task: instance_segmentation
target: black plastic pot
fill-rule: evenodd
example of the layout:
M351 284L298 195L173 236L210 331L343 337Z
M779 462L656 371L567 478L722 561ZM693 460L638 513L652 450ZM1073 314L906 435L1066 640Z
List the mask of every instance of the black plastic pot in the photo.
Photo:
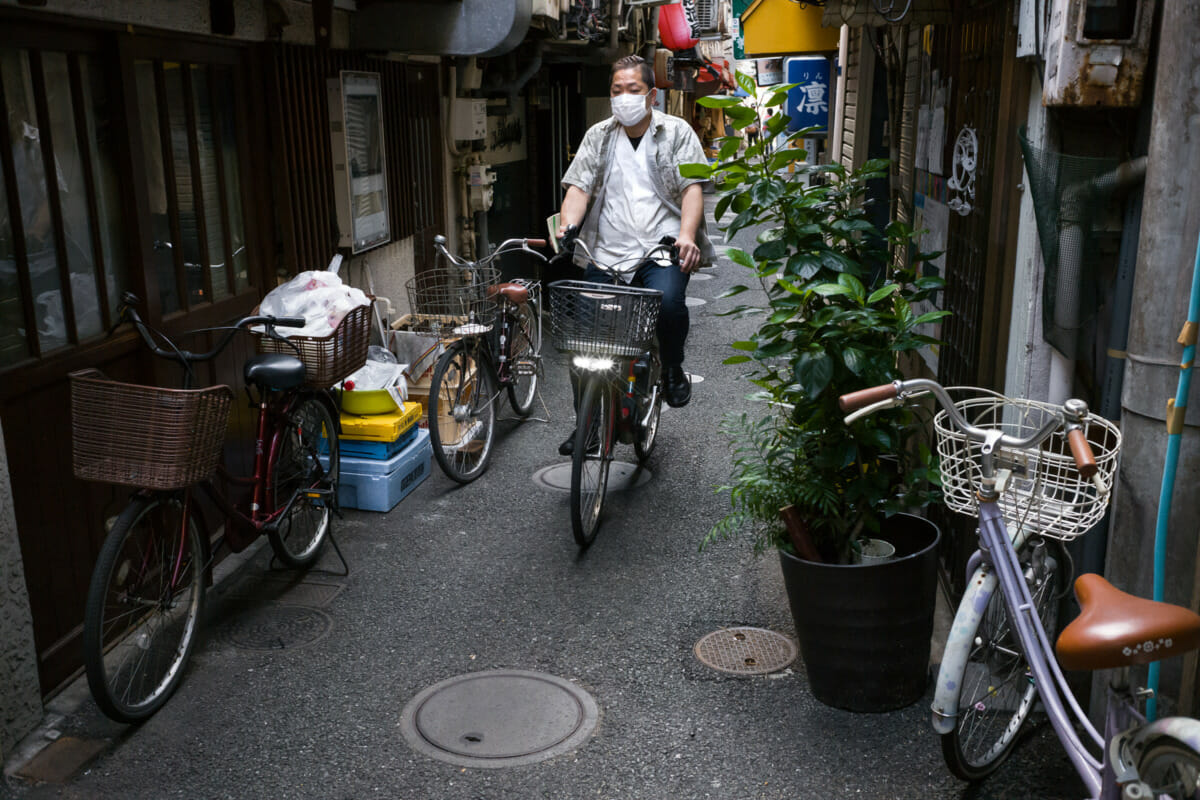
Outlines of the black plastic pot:
M918 701L927 687L937 579L937 546L941 535L938 527L924 518L900 513L886 521L877 537L891 542L897 550L894 560L873 565L833 565L808 562L780 550L781 566L808 678L815 698L828 705L857 712L882 712L904 707Z

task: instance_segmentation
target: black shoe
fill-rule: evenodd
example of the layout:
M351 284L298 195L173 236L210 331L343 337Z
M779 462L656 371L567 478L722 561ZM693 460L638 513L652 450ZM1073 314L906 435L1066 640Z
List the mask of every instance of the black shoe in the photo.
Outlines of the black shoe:
M574 452L574 442L576 435L573 429L568 438L559 445L558 451L561 456L572 456Z
M670 407L675 408L686 406L689 402L691 397L691 382L680 366L667 367L665 374L665 400Z

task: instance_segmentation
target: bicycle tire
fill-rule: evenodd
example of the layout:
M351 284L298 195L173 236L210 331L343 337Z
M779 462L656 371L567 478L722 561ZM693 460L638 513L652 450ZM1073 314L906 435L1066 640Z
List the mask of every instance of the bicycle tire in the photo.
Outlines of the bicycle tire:
M177 689L196 642L205 603L205 546L194 512L182 521L183 505L176 496L154 495L135 497L120 514L104 542L91 578L85 609L82 640L86 675L93 697L104 715L123 724L143 721L155 713Z
M510 333L508 366L510 378L507 388L509 400L515 413L520 417L527 417L532 411L538 383L540 368L541 329L535 300L517 305L512 315L513 323Z
M1165 736L1153 741L1145 750L1138 760L1138 776L1150 789L1152 798L1171 798L1175 800L1194 799L1200 786L1200 753L1173 737Z
M307 568L317 560L332 523L332 510L336 502L340 453L336 424L327 406L313 393L303 393L279 421L268 480L272 494L273 509L279 510L292 504L288 512L268 528L268 537L276 557L286 566L295 569ZM321 458L323 431L327 432L326 443L328 468L323 465Z
M572 463L571 486L571 516L573 537L581 549L592 545L599 529L612 457L615 419L612 392L609 385L599 378L587 381L578 412Z
M461 340L449 346L439 359L434 370L430 388L428 414L430 438L434 455L444 473L453 480L465 484L475 480L486 471L490 460L495 431L495 404L496 396L494 372L485 354L475 346L469 350L466 342Z
M977 781L994 771L1011 752L1037 699L1037 690L1010 625L1002 591L998 583L970 635L956 639L970 649L966 659L944 658L943 663L960 662L962 666L957 677L938 676L938 685L953 679L960 688L955 728L941 737L943 756L950 771L962 780ZM1057 615L1058 562L1049 557L1046 561L1045 577L1041 584L1030 587L1030 592L1048 635L1052 639ZM980 579L982 567L972 577L972 582Z
M647 384L654 399L645 398L649 406L648 413L641 402L638 407L639 419L635 432L634 449L640 464L644 464L649 458L655 447L663 400L663 393L661 385L661 367L657 352L652 350L650 360L650 373Z

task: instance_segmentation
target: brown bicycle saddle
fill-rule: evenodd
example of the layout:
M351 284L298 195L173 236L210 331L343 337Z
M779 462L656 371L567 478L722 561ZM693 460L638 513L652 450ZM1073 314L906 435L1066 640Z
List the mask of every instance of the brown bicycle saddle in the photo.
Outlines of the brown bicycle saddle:
M1200 647L1200 615L1180 606L1140 598L1121 591L1098 574L1082 574L1074 583L1075 592L1082 612L1059 636L1056 648L1061 666L1074 670L1093 670L1148 663L1188 652Z
M525 302L528 298L528 290L524 285L509 282L496 285L488 288L487 295L489 299L494 299L496 295L501 295L507 298L515 304L519 305Z

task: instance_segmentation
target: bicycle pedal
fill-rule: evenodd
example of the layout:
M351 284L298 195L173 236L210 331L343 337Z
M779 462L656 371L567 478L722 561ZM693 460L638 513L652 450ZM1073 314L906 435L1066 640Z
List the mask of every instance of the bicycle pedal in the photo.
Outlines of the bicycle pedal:
M513 362L513 370L517 375L525 377L537 375L537 362L530 360L521 359Z

